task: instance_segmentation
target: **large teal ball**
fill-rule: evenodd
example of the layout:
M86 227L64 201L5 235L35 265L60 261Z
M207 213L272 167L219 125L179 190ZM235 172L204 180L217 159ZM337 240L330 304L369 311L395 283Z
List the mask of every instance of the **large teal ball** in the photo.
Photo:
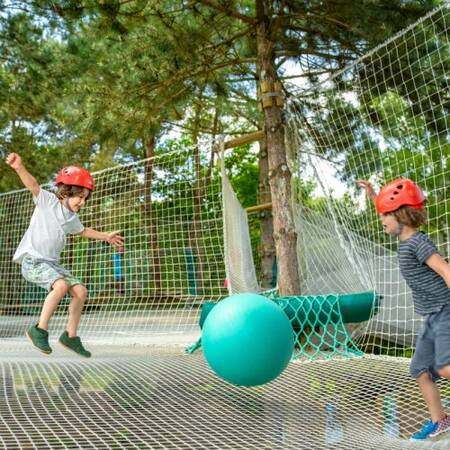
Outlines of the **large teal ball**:
M220 377L233 384L245 386L254 386L266 383L278 377L289 363L294 347L294 333L289 319L280 307L270 300L258 294L245 293L233 295L219 302L211 311L205 321L202 331L202 344L205 357L210 366Z

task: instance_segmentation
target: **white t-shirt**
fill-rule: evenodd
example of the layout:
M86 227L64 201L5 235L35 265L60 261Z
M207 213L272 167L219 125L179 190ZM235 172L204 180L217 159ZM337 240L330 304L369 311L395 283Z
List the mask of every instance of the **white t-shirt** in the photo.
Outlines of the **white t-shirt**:
M37 197L33 196L33 200L36 205L29 226L20 243L13 257L13 261L17 263L21 263L23 257L27 254L34 257L54 262L58 262L65 243L65 235L70 234L79 234L85 229L81 223L77 214L69 210L61 204L56 195L41 188Z

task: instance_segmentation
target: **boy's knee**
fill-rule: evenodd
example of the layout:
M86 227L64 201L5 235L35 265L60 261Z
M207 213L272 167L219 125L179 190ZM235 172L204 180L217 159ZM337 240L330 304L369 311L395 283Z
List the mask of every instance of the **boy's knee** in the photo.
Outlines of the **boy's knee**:
M61 295L65 295L69 290L69 286L65 280L63 279L59 279L55 281L52 286L52 290L61 294Z
M439 375L444 378L449 379L450 379L450 365L447 365L438 370Z
M440 373L431 367L427 369L421 368L410 367L410 374L419 384L422 380L426 380L428 379L434 382L436 382L440 377Z
M418 382L427 378L429 379L431 378L429 373L426 371L425 371L415 376L412 377Z
M76 284L78 285L73 286L70 291L73 297L77 298L77 299L85 301L84 300L86 299L88 292L85 286L81 284Z
M410 364L409 369L410 375L412 378L417 380L422 375L427 373L422 366L417 366L419 365L414 364L414 359L413 359Z

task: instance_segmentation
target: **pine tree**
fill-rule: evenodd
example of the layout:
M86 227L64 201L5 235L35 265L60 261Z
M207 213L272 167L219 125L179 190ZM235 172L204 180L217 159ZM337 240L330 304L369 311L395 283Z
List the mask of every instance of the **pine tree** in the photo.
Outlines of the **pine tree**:
M138 0L123 2L118 0L86 1L41 1L32 3L37 7L47 6L50 20L64 19L88 46L92 63L71 92L77 102L73 117L85 114L86 118L80 122L76 133L82 142L100 145L104 152L110 147L112 155L118 145L132 151L138 141L143 142L155 124L164 125L181 117L204 85L220 87L225 97L240 87L250 96L257 81L266 100L263 112L268 158L268 167L273 207L274 231L280 272L279 283L281 295L299 293L299 282L296 264L296 238L291 207L291 176L284 146L284 121L279 91L289 92L291 87L286 82L280 90L287 61L296 64L306 87L320 77L337 71L370 48L421 16L439 2L423 1L384 0L376 2L368 0L277 1L259 0L236 1L202 0L185 3L174 1ZM246 83L253 87L245 90Z

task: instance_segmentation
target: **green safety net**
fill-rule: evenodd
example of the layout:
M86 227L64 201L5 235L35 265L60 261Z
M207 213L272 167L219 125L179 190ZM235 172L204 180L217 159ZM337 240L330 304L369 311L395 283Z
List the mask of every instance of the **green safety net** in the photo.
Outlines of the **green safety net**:
M366 321L378 312L381 296L372 291L348 294L334 294L311 296L301 296L277 297L275 291L269 294L269 298L281 307L291 322L295 338L295 346L293 359L304 358L312 359L321 358L330 358L337 355L348 356L362 355L363 353L352 339L347 325ZM209 313L216 303L206 302L202 307L199 323L201 329ZM190 354L201 347L201 336L196 343L185 349Z

